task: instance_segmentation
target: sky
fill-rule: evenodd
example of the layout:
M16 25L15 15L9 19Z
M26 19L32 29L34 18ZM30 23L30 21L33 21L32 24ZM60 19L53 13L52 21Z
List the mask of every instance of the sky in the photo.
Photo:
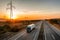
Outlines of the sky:
M16 8L12 10L15 12L13 13L14 17L16 17L22 19L43 19L56 18L60 18L60 0L13 0L13 6ZM7 10L5 9L10 7L6 5L11 1L9 0L0 0L0 12L1 18L3 18L7 16L8 18L9 14L9 10Z

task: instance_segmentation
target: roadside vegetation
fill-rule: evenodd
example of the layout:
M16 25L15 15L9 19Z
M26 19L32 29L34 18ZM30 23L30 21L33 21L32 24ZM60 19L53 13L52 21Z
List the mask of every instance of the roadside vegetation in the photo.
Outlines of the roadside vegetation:
M0 34L3 34L7 32L18 32L22 29L27 27L27 25L38 22L39 21L41 20L26 20L24 21L19 21L9 22L11 21L1 22L0 25ZM2 23L2 24L1 25L1 23Z
M15 35L19 32L26 28L27 26L27 25L38 22L39 21L41 20L26 20L24 21L11 21L13 22L8 21L4 22L0 22L0 39L8 37L6 38L9 38Z
M49 19L48 21L52 24L57 28L60 30L60 19Z

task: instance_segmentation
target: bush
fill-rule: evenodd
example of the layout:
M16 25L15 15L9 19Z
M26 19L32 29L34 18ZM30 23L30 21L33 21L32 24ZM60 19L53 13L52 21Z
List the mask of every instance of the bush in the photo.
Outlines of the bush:
M56 19L52 19L51 18L50 23L57 24L58 24L58 20Z
M11 30L11 32L18 32L20 30L16 27L13 27Z

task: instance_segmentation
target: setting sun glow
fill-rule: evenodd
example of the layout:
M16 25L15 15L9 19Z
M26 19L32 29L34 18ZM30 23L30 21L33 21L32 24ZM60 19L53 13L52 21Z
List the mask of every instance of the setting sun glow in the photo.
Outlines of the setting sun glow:
M8 14L7 18L10 19L16 19L17 17L17 12L15 11L14 10L12 16L10 16L10 11L7 11L7 16Z
M48 0L23 0L25 1L21 0L12 0L14 1L8 0L0 0L0 19L6 19L11 20L9 19L20 20L34 20L47 19L60 18L60 1L58 0L52 0L54 1L50 0L52 1ZM12 14L13 16L10 15ZM11 13L12 11L13 13ZM8 4L8 5L7 6L7 4ZM6 11L6 9L7 9L7 10Z

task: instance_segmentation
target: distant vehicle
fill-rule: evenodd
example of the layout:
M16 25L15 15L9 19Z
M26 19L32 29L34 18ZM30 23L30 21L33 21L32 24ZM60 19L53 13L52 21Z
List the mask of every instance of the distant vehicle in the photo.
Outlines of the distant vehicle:
M27 32L30 33L34 28L35 30L35 24L31 24L27 26Z

